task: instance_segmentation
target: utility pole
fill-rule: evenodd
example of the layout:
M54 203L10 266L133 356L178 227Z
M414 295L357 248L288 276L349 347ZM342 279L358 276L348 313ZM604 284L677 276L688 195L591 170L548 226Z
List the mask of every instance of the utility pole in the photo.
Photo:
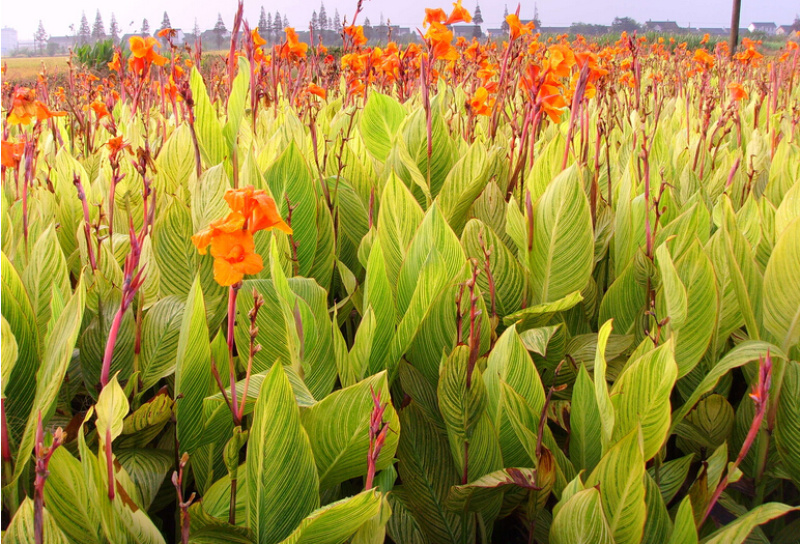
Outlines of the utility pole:
M738 43L741 6L741 0L733 0L729 47L729 54L731 59L735 53Z

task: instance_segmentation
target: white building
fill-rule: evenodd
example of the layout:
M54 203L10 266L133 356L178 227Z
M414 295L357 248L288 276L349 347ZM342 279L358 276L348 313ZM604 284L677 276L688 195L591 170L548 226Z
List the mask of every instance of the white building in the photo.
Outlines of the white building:
M19 48L18 34L16 30L12 28L4 27L1 30L2 33L0 37L0 54L6 55Z

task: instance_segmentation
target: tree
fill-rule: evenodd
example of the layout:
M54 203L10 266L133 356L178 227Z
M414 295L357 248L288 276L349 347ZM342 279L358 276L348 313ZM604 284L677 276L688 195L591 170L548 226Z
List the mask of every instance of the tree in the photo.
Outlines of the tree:
M321 31L325 31L330 29L330 21L327 15L326 8L325 10L324 2L321 2L318 20L318 23Z
M283 17L282 24L283 28L289 27L290 25L287 15L284 15Z
M172 28L172 26L168 15L166 11L165 10L162 20L161 24L160 29L161 30L168 28Z
M263 6L261 6L260 14L259 16L258 27L259 31L267 33L269 30L265 10Z
M338 14L338 9L335 9L335 11L333 21L332 30L333 30L337 32L341 31L342 25L339 13Z
M44 28L41 19L39 22L38 28L34 36L34 39L37 51L41 51L44 47L48 39L48 35Z
M505 5L504 10L503 17L503 21L501 25L501 29L503 33L509 33L510 29L510 27L506 19L509 15L507 5Z
M385 21L383 13L382 12L380 13L379 26L383 27L384 25L385 27Z
M631 33L640 29L640 25L633 19L629 17L615 17L613 21L612 20L611 30L613 33L618 34L625 32Z
M283 29L282 22L282 18L278 10L276 10L273 20L273 31L275 35L275 39L279 41L281 40L281 36Z
M268 12L264 28L265 32L265 38L268 40L274 36L273 27L272 14Z
M144 35L149 35L149 33L150 29L148 20L145 18L142 23L141 30L141 34Z
M796 15L792 26L792 30L795 32L800 32L800 15Z
M78 31L78 40L79 44L85 44L89 42L91 37L91 30L88 21L84 12L83 11Z
M484 22L483 20L480 6L476 2L476 5L473 16L473 21L476 25L480 25Z
M317 30L319 29L319 25L318 16L316 10L312 11L312 16L310 22L310 26L312 30Z
M197 18L195 18L194 23L193 29L193 33L195 38L196 39L200 38L201 34L201 30L198 23Z
M114 13L112 13L110 21L110 26L109 33L112 40L114 44L119 43L120 33L120 28L115 17Z
M538 7L538 6L535 2L534 9L534 18L533 20L535 28L537 29L541 28L541 21L539 16Z
M227 32L227 29L221 16L221 13L218 13L218 18L213 28L213 32L215 37L216 42L216 47L218 48L222 47L224 37Z
M92 40L96 42L104 40L106 37L103 20L98 8L96 13L96 17L92 29L92 34L91 32Z

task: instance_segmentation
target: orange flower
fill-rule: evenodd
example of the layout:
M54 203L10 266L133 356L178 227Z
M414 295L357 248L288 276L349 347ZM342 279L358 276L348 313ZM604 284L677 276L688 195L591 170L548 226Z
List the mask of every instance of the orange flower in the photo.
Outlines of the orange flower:
M423 28L424 28L431 24L438 23L440 24L445 22L448 17L444 10L440 8L425 8L425 12L426 14L423 23Z
M345 35L350 36L352 40L353 46L361 46L365 45L368 41L363 32L363 26L352 26L352 25L344 28Z
M12 100L12 105L11 110L7 118L7 122L12 125L19 124L28 125L36 115L35 96L35 90L25 87L17 87L14 92Z
M524 25L521 22L516 14L511 14L506 17L507 24L508 22L511 41L517 38L524 34L531 34L536 25L531 21Z
M113 137L108 140L105 145L111 152L113 154L117 153L122 150L130 147L130 143L125 143L122 136L116 136L118 137Z
M17 168L22 157L24 149L24 142L18 142L2 140L2 166L9 168Z
M232 210L239 213L245 218L246 228L254 233L263 229L269 230L276 228L288 234L292 234L292 230L281 218L274 199L262 190L256 190L251 186L238 189L229 189L226 193L224 198Z
M192 242L197 248L199 253L202 255L206 254L208 245L216 238L225 234L230 234L244 229L245 219L241 213L237 212L231 212L227 217L211 222L209 226L205 229L192 236Z
M119 72L121 68L119 51L115 51L114 54L112 61L108 63L108 66L110 70L114 71Z
M308 47L309 44L301 43L295 30L291 27L287 27L284 29L287 40L285 44L282 45L280 54L282 58L290 58L290 56L296 58L305 58Z
M541 105L542 109L550 118L555 123L559 122L564 109L568 104L560 92L560 87L548 81L540 87L538 94L538 100Z
M35 102L36 112L36 116L38 120L42 121L47 120L54 117L62 117L67 115L67 113L62 111L51 111L46 105L41 102L37 100Z
M694 54L693 59L696 62L705 70L713 68L715 64L715 58L704 49L697 49Z
M266 44L267 42L260 36L258 30L258 26L251 31L251 34L255 47L260 47Z
M731 94L731 99L734 101L740 101L743 99L747 99L748 94L741 84L737 83L730 83L727 87Z
M159 38L166 39L172 37L174 37L177 33L177 31L171 28L165 28L158 31L157 35Z
M261 256L255 253L253 234L247 230L238 230L231 233L220 234L211 240L211 254L214 258L214 278L221 286L231 286L242 280L245 274L255 274L263 270L263 262Z
M569 77L572 67L577 63L574 52L568 46L560 44L553 44L548 49L549 55L546 65L554 75L561 77Z
M131 65L132 70L138 73L142 73L148 68L151 63L162 66L169 60L157 53L153 48L160 48L160 45L156 39L152 37L130 36L129 43L132 56L129 61Z
M424 36L431 41L433 57L435 59L454 61L458 59L458 52L452 45L453 33L440 23L434 22Z
M105 104L99 101L100 100L96 100L90 104L91 107L94 111L96 115L98 120L102 119L102 118L110 115L110 114Z
M495 100L488 100L489 95L488 90L484 87L479 87L472 98L470 99L469 104L470 109L477 115L490 115Z
M323 99L327 98L326 97L326 90L313 83L309 83L306 90L311 94L315 95Z
M457 0L457 2L453 4L454 8L452 12L445 22L448 25L460 22L464 22L468 23L472 21L472 18L470 14L461 4L462 0Z
M705 33L700 43L702 45L707 44L710 38L710 37L709 33Z

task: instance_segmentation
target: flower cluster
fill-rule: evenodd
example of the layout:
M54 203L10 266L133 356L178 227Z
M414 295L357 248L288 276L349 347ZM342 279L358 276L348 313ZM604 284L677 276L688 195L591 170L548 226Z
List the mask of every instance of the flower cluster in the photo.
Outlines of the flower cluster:
M200 254L206 254L210 244L210 251L214 259L214 278L220 285L231 286L241 281L245 274L256 274L264 268L261 256L256 253L253 235L256 231L277 229L289 234L293 233L291 227L284 222L279 213L274 199L262 190L257 190L250 186L239 189L231 189L226 192L225 199L232 211L225 217L210 223L209 227L194 235L192 239Z

